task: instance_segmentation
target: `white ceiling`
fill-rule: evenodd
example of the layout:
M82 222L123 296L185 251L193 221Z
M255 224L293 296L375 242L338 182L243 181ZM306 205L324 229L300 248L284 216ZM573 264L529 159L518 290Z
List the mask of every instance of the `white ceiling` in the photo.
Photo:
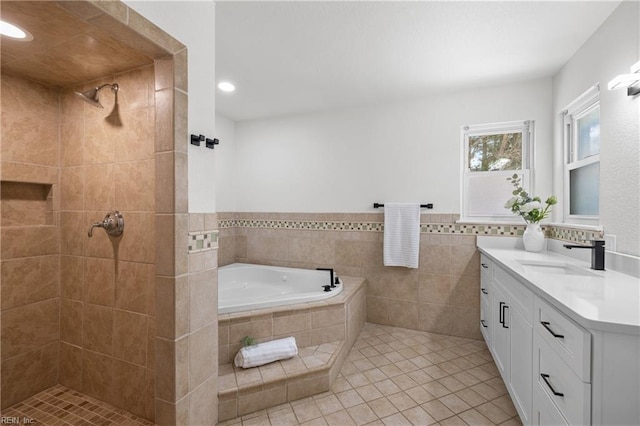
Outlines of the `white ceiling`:
M216 80L231 80L238 89L232 94L216 93L216 111L236 121L356 106L372 103L419 97L436 92L513 82L552 75L560 69L618 5L620 1L550 1L398 2L319 2L293 1L289 2L217 2L216 7Z

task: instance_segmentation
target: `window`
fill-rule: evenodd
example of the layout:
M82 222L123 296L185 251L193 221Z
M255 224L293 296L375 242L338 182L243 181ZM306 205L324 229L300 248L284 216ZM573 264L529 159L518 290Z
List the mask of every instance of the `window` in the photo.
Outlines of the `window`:
M596 85L580 96L563 111L564 121L564 221L574 223L597 224L599 212L600 139L600 118L599 87Z
M468 126L462 127L462 148L463 154L461 204L462 220L475 221L485 220L514 221L520 219L503 206L511 196L514 187L506 178L516 174L521 177L523 187L531 194L531 144L533 128L533 121L519 121Z

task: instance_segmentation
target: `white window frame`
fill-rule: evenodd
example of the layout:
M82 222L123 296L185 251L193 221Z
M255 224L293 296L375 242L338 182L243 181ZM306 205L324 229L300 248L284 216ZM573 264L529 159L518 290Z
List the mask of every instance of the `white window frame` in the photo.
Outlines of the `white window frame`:
M521 223L523 218L513 214L508 208L491 215L471 215L468 210L469 179L471 174L477 177L481 174L504 177L505 181L515 173L522 175L522 186L529 194L533 194L533 179L534 139L534 120L516 121L461 126L461 139L462 159L461 168L462 172L460 205L461 217L460 222L476 223L480 222ZM469 168L469 137L495 134L514 133L522 132L522 168L518 170L492 171L472 172ZM512 196L510 191L504 194L505 203Z
M572 170L600 162L600 153L580 160L576 160L577 152L577 126L574 125L576 121L595 109L600 107L600 95L599 84L595 84L576 99L562 112L563 116L563 208L563 223L583 225L598 225L599 221L599 215L576 215L570 213L570 173Z

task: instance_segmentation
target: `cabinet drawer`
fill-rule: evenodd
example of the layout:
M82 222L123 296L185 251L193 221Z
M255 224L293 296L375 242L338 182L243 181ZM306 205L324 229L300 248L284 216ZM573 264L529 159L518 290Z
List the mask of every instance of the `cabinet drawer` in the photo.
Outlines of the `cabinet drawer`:
M590 348L591 340L591 336L589 332L581 327L549 304L536 296L534 303L535 309L535 328L540 335L581 380L585 382L590 382L590 373L591 353Z
M585 425L590 424L590 399L591 387L589 383L582 382L567 365L540 335L536 333L534 337L534 392L539 392L550 400L570 425Z
M510 303L514 305L513 308L519 311L525 320L531 325L533 321L533 301L534 297L533 293L522 284L500 267L494 265L493 272L494 286L500 285L508 295Z
M534 409L533 413L532 424L536 426L568 426L567 420L563 418L560 412L547 395L539 389L536 388L534 392L533 399Z

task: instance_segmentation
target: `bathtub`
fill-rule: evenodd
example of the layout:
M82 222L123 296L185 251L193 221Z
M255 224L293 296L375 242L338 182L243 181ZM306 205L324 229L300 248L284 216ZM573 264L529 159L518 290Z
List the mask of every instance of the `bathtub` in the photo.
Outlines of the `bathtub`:
M343 285L339 284L329 292L324 292L322 286L330 283L329 272L324 271L235 263L218 268L218 313L223 314L294 304L324 300L337 295L342 291Z

